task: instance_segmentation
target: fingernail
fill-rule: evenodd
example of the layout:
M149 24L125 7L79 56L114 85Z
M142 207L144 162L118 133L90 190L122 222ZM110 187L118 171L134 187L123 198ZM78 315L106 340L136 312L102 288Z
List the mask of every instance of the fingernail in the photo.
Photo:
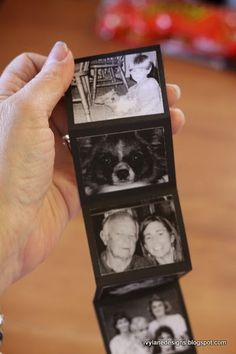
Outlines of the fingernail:
M48 56L47 60L47 64L53 61L63 61L66 57L69 51L67 46L66 43L62 42L63 41L59 41L55 43L55 44L51 50Z
M181 90L179 86L175 84L172 84L172 86L175 91L177 98L178 100L181 96Z

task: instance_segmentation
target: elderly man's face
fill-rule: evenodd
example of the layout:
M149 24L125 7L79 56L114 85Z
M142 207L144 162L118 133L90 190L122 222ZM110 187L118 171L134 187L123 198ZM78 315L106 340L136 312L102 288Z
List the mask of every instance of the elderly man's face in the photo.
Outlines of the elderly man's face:
M106 229L106 239L107 251L111 253L114 256L123 259L127 259L132 258L135 251L138 234L137 236L138 231L136 224L130 217L124 216L123 217L115 219L109 222Z

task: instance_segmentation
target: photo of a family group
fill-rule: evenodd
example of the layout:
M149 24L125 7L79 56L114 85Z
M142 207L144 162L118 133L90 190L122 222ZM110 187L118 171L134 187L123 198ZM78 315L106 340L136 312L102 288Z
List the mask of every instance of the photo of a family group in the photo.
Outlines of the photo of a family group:
M117 191L169 182L166 147L163 127L157 128L145 129L93 136L88 136L81 138L77 138L78 154L81 166L83 183L85 192L87 196Z
M157 287L140 292L136 292L135 296L116 296L112 301L116 303L116 307L111 301L101 306L100 311L106 335L106 339L111 354L152 354L195 353L195 349L190 347L187 342L191 337L191 331L188 326L181 294L175 285L170 284L166 286Z
M160 82L157 55L156 51L143 52L107 57L102 57L84 61L76 62L75 67L75 72L71 87L74 121L75 124L118 118L137 116L143 116L164 113L162 94L160 86Z
M105 275L113 273L118 273L151 267L158 267L183 261L183 254L181 237L177 225L177 219L173 196L166 196L158 199L155 202L137 205L128 208L114 209L98 213L92 215L95 241L97 249L100 274Z

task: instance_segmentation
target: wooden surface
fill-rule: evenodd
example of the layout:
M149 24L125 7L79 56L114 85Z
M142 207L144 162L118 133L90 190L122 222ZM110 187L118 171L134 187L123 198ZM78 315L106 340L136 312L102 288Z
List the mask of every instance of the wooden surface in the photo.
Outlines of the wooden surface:
M177 83L181 86L183 95L179 105L184 109L187 119L187 124L183 131L174 138L176 166L179 191L193 265L193 271L181 280L181 284L194 333L196 339L228 339L228 347L199 347L199 353L215 353L234 354L236 349L235 330L235 284L236 178L236 116L235 112L236 100L236 75L231 72L216 71L192 63L165 58L165 72L168 81ZM92 305L95 286L82 217L80 215L68 225L61 243L50 258L34 272L8 289L2 296L0 302L6 315L5 336L5 344L1 349L4 354L38 354L45 353L52 354L105 353ZM46 54L55 40L65 40L73 50L75 56L90 55L124 48L122 43L103 42L94 35L95 9L98 1L84 1L10 1L1 1L0 10L1 55L0 60L0 70L17 54L24 51L34 51Z

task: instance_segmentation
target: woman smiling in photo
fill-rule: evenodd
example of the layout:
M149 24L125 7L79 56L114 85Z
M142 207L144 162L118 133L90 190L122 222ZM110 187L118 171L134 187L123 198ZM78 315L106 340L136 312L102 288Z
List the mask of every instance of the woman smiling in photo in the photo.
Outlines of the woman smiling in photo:
M177 262L182 261L182 250L180 242L180 238L176 230L173 226L167 219L153 215L146 218L141 224L141 241L144 254L152 260L155 265L159 264L160 265L169 264Z

